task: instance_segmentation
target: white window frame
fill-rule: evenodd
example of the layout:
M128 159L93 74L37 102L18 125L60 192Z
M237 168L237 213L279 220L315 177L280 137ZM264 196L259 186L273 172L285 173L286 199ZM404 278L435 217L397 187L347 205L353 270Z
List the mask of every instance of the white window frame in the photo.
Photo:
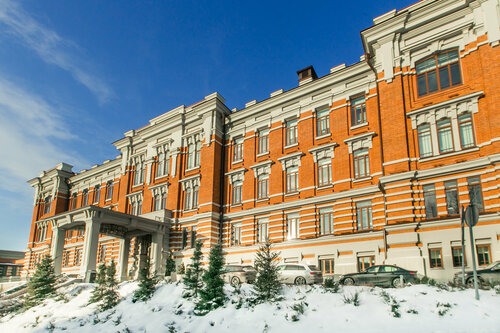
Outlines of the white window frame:
M290 214L288 215L287 216L287 239L290 240L300 238L300 218L298 214Z

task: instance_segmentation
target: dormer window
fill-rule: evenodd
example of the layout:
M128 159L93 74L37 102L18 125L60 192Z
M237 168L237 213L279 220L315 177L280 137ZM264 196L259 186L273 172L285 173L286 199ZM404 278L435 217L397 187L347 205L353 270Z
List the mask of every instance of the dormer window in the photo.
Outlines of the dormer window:
M448 50L450 51L441 52L416 63L416 68L418 92L418 96L424 96L431 93L442 90L461 84L462 80L460 70L458 50Z

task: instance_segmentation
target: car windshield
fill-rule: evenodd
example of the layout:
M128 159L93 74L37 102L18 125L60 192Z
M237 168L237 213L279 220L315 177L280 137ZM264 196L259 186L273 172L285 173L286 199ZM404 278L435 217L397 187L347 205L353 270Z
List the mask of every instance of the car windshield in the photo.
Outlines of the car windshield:
M312 271L319 271L318 267L313 265L308 265L309 269Z
M494 262L485 267L484 269L490 269L496 266L496 265L500 265L500 262L499 261L495 261L497 262Z
M254 267L250 266L243 266L242 269L243 267L243 271L255 271Z

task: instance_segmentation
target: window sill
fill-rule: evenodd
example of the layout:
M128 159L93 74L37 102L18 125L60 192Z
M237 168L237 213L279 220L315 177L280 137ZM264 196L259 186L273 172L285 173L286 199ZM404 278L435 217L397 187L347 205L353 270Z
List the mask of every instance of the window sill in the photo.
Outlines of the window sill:
M333 188L333 184L330 183L330 184L318 186L315 188L318 190L328 189Z
M243 161L243 159L239 159L241 160L236 160L232 161L232 165L240 163L244 162Z
M269 151L261 153L260 153L256 155L256 157L260 157L269 155Z
M170 175L166 174L165 175L157 176L156 175L155 180L160 180L168 177Z
M196 170L200 168L200 166L196 166L198 167L188 168L190 169L185 169L185 171L186 173L192 171Z
M242 207L242 203L236 203L238 204L234 204L230 205L231 208Z
M284 149L286 149L298 146L298 142L296 143L284 146Z
M370 180L373 178L370 176L367 177L359 178L353 180L352 182L355 183L361 182L369 180Z
M331 137L331 133L326 133L328 134L325 134L318 136L315 137L315 140L319 140L325 138Z
M293 192L285 193L284 196L286 197L298 195L300 193L299 191L295 191Z
M420 158L418 158L418 162L425 162L434 160L447 157L454 156L471 152L479 151L479 148L477 147L471 147L473 148L468 148L457 151L446 153L445 153L435 156Z
M144 185L144 183L140 183L142 184L134 184L132 185L132 189L135 188L139 187Z
M365 126L368 126L368 122L363 122L365 123L358 124L350 127L351 130L357 129Z
M264 198L256 199L255 202L260 202L269 201L269 198L268 197Z
M193 209L183 210L183 213L186 213L195 212L199 209L197 208Z

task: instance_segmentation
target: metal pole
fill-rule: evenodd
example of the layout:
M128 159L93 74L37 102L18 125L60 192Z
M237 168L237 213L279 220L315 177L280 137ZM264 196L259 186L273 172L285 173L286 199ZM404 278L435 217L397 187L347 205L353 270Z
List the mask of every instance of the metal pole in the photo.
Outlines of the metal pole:
M471 251L472 253L473 269L474 286L475 290L475 299L479 301L478 282L476 267L475 248L475 244L473 236L472 223L469 227L470 235ZM471 218L474 214L472 210L471 214ZM474 207L471 207L471 211L472 209Z
M465 245L464 247L465 239L464 241L465 235L464 237L465 229L465 209L463 205L462 204L461 217L461 246L462 256L461 260L462 276L462 285L466 286L465 285L465 259L464 261L465 255Z

